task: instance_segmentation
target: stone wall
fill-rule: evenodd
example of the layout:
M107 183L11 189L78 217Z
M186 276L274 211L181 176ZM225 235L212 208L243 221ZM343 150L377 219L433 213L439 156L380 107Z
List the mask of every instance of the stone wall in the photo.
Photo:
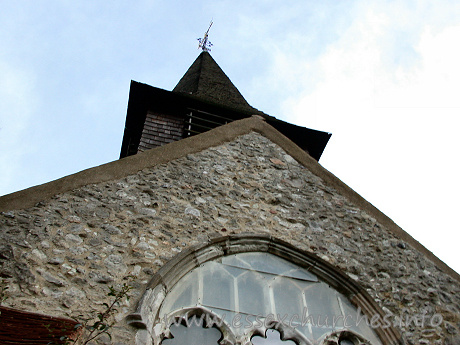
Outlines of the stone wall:
M219 236L246 232L270 234L303 250L310 251L342 270L366 289L384 311L405 317L416 315L442 315L443 322L434 328L426 321L423 328L413 324L397 326L408 344L458 344L460 321L460 284L407 243L402 241L370 215L352 203L288 155L278 146L259 134L251 133L228 143L157 166L119 180L90 185L61 194L27 209L4 212L0 215L0 251L1 275L9 277L10 284L8 306L58 316L78 317L103 308L109 285L121 285L128 274L135 276L130 300L125 300L117 317L118 323L113 332L116 344L133 343L135 330L125 324L124 318L131 312L153 274L166 262L185 248Z

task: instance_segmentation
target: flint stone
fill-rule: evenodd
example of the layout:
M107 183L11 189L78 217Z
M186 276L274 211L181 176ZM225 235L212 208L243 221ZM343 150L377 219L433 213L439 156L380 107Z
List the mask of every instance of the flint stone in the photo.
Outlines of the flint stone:
M189 214L198 218L201 214L199 210L196 209L191 207L187 207L185 210L185 214Z
M76 244L81 244L83 241L80 237L73 234L67 234L65 237L66 240L71 243Z
M65 281L64 281L53 275L47 272L40 269L38 270L37 270L47 282L51 283L57 286L62 287L66 285Z
M124 275L128 268L126 264L124 263L123 258L121 255L112 254L107 257L104 261L109 273L115 275Z
M102 226L102 229L106 231L108 234L113 235L117 235L122 234L122 231L118 228L117 227L110 224L106 224Z

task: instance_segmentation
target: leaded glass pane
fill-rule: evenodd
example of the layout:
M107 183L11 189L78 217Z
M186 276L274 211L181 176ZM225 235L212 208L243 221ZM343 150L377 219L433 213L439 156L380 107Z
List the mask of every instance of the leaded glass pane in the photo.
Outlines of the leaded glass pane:
M187 274L170 292L165 300L163 310L166 310L167 312L189 306L195 305L198 298L198 286L199 282L197 269Z
M221 265L221 268L229 273L231 276L236 277L237 277L248 272L249 270L244 268L229 266Z
M226 270L222 270L222 265L215 262L211 262L207 265L203 266L202 270L203 288L203 305L211 307L216 307L231 310L235 310L234 301L234 277Z
M243 255L248 253L243 253L241 254L236 254L223 257L221 259L222 264L223 264L231 266L238 267L246 269L251 269L251 265L247 262L246 262L242 256Z
M267 287L272 277L253 271L245 271L247 272L237 277L238 295L238 311L244 313L255 315L259 314L264 315L266 314L266 308L271 306L267 294Z
M222 263L226 265L250 269L262 272L291 277L303 280L314 281L318 280L315 275L283 259L267 253L253 252L243 253L229 256L222 258Z
M256 317L252 315L241 313L234 312L222 309L216 308L210 308L211 311L221 319L217 319L214 315L209 318L215 322L211 323L216 327L220 327L224 321L226 323L231 327L233 332L238 336L244 335L245 331L252 329L252 325L254 324Z
M340 297L346 320L344 327L353 331L361 335L372 342L372 344L380 344L380 342L372 329L368 325L365 317L362 312L358 313L357 309L354 307L350 301L343 297Z
M321 283L312 284L304 290L305 299L307 304L307 312L312 324L311 329L315 340L319 339L325 334L331 332L338 327L342 329L343 321L343 316L336 295L336 291L330 288L327 284L320 282Z
M283 277L277 277L274 281L271 286L273 290L274 301L276 310L276 313L283 314L287 314L290 321L297 314L297 321L300 319L304 305L302 295L302 288L298 285L291 279ZM314 282L309 284L315 284Z
M308 314L314 317L320 317L321 323L324 323L327 317L328 324L332 324L333 317L343 316L336 295L336 291L330 288L326 283L320 282L321 283L312 284L307 287L303 292L305 295L305 299L307 303ZM340 322L340 327L342 324Z
M321 317L322 318L316 319L320 322L317 325L315 322L315 324L311 326L311 330L313 339L318 340L324 336L334 331L334 328L331 326Z

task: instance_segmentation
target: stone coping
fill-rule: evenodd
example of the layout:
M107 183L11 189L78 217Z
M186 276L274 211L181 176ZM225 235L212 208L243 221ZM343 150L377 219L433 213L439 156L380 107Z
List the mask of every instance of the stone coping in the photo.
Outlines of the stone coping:
M87 185L116 180L136 173L144 169L168 162L172 160L232 141L237 137L254 131L264 136L282 148L291 156L330 186L368 214L372 216L401 240L409 244L435 263L438 268L456 280L460 282L460 275L452 269L375 207L330 172L323 167L314 159L285 136L264 121L261 116L255 115L249 118L235 121L198 135L178 141L131 156L95 167L40 185L0 197L0 212L6 212L12 210L29 208L56 195Z

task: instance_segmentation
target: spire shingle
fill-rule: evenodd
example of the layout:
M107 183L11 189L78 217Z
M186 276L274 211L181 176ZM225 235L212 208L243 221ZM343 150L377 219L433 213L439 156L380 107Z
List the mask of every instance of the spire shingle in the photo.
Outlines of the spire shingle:
M197 58L175 87L172 92L179 92L193 95L203 100L234 108L241 110L248 111L258 114L258 110L250 106L238 90L208 52L204 51Z

